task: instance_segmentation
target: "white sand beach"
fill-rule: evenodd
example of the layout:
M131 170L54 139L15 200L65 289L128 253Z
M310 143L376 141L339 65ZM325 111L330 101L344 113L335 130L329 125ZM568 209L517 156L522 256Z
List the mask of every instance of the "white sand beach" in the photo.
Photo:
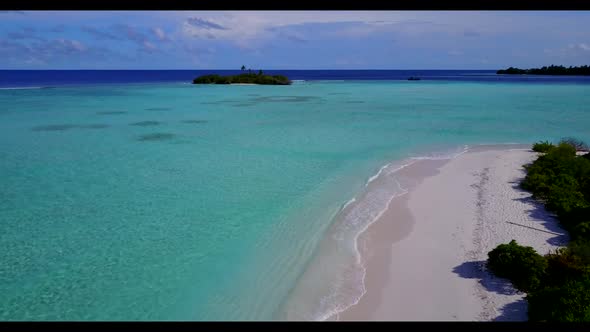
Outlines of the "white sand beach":
M512 149L505 147L474 148L450 161L421 160L399 172L400 177L420 179L407 194L394 199L386 212L359 237L359 245L366 270L365 282L366 292L359 302L340 314L337 319L342 320L443 321L522 321L527 319L527 307L523 293L515 291L507 280L496 278L486 271L484 263L488 252L498 245L514 239L521 245L533 246L542 255L567 243L567 235L557 224L556 220L531 198L530 194L519 189L518 184L525 174L522 166L536 159L536 153L526 149Z

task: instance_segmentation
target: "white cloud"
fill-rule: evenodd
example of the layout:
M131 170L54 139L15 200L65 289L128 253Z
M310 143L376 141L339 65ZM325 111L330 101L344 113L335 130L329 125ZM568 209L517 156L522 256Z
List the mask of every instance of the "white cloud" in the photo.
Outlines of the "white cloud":
M160 28L158 27L154 27L156 28L152 28L152 31L158 40L163 41L168 41L169 39L165 32Z
M45 61L29 56L24 61L25 64L35 66L45 65L47 64Z
M510 13L498 15L492 12L469 12L379 11L261 11L228 12L188 12L176 13L182 21L182 35L195 38L224 40L232 42L243 48L251 47L253 42L261 43L280 37L277 29L307 24L342 24L327 30L319 29L313 32L313 36L298 36L303 39L327 37L360 39L379 33L391 33L408 37L419 38L426 34L449 34L463 37L485 35L489 36L503 32L514 33L514 21ZM526 17L522 22L521 26L527 26Z
M93 49L76 40L59 38L50 40L28 42L21 40L17 42L14 41L0 40L0 57L9 61L33 66L49 64L55 61L65 61L72 62L72 58L78 60L85 56L92 56L104 59L107 52L96 48Z
M195 38L208 39L228 40L233 42L243 48L254 48L259 45L253 44L257 41L262 41L269 38L273 33L265 29L269 26L260 21L255 18L244 20L242 16L233 16L227 15L219 17L206 19L196 16L186 18L182 25L182 32L187 36Z
M182 31L187 36L206 39L215 39L231 41L243 48L251 48L253 43L262 43L280 35L273 29L290 26L313 23L335 23L352 22L365 23L362 29L347 31L342 33L357 36L364 36L373 32L375 27L391 21L402 21L408 12L344 12L336 12L314 11L305 12L295 11L282 12L270 11L258 12L248 11L246 12L186 12L181 14L184 18L182 25ZM305 37L298 36L301 40Z
M322 11L300 12L295 11L283 12L252 12L247 12L209 12L185 13L182 25L182 35L194 38L223 40L231 42L243 49L254 49L275 38L286 38L290 40L299 42L313 38L330 37L343 38L363 38L378 32L388 31L394 28L401 29L395 25L407 23L417 25L430 22L427 20L414 18L416 14L424 16L423 13L401 12L328 12ZM294 27L305 24L335 24L338 23L347 23L341 27L326 30L318 29L311 35L307 36L291 32L287 35L281 28ZM410 33L412 28L406 28Z
M47 60L76 55L80 58L99 58L98 46L111 49L115 53L133 51L150 53L169 52L171 58L175 56L188 59L194 57L201 61L209 60L217 65L230 61L225 58L208 55L216 49L220 52L240 48L237 52L246 58L260 54L272 56L291 66L297 66L298 62L313 61L333 63L335 56L322 60L323 55L331 52L330 48L354 49L359 60L397 65L402 61L413 63L437 61L435 56L416 61L412 55L442 54L445 61L459 61L468 53L470 63L476 64L484 57L495 63L501 58L527 58L558 63L571 62L588 62L590 49L587 14L546 12L440 11L195 11L86 11L79 12L57 11L32 11L22 15L0 15L6 26L22 26L29 21L37 30L36 34L43 39L23 38L23 34L11 41L23 44L19 47L0 42L0 52L22 54L28 48L36 49L38 59ZM298 44L303 52L318 51L317 60L299 58ZM65 22L69 25L67 31L56 30L60 35L44 33ZM340 65L364 66L355 59L342 59ZM59 41L54 41L55 37L75 39L87 43ZM186 50L185 45L194 45L195 49ZM399 58L386 57L398 54ZM10 37L7 30L3 37ZM272 49L263 46L273 44ZM118 23L118 29L111 28Z
M151 51L156 50L156 46L152 43L148 41L144 41L142 44L144 50Z
M76 40L72 40L62 39L61 38L55 40L53 46L54 49L58 49L63 52L67 53L76 52L83 52L87 50L87 47L80 42Z
M565 58L570 57L570 58L577 57L585 57L587 58L590 52L590 44L586 43L570 43L566 47L556 48L546 48L542 51L549 56Z
M580 43L576 44L572 44L568 46L570 47L568 48L573 49L585 51L590 51L590 45L585 43Z
M268 36L268 28L313 23L360 23L359 27L343 32L352 36L361 36L385 29L402 29L413 32L426 30L439 29L445 26L452 27L461 34L476 29L478 33L490 31L510 31L514 26L513 17L508 13L500 15L492 12L450 12L396 11L266 11L260 12L254 11L228 12L183 12L178 15L185 20L185 33L197 37L211 37L221 39L230 39L249 38L257 36L263 38ZM210 28L209 23L224 28L220 29ZM193 20L196 24L190 25L186 20Z

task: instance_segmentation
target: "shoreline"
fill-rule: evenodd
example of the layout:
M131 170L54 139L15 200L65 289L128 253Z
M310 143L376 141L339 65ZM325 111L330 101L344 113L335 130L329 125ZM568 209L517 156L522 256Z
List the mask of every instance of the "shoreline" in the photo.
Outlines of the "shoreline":
M366 271L362 280L364 291L360 299L343 310L333 313L329 320L357 321L372 320L455 321L526 320L526 302L523 294L514 290L508 281L494 277L485 270L484 263L490 250L499 244L508 242L513 238L521 244L531 246L542 254L566 244L567 235L541 206L530 198L530 194L518 189L518 183L524 175L523 165L534 160L537 155L524 145L492 145L486 146L474 146L452 158L439 160L424 158L396 171L396 179L408 189L407 193L393 198L384 212L358 235L357 240L363 267Z

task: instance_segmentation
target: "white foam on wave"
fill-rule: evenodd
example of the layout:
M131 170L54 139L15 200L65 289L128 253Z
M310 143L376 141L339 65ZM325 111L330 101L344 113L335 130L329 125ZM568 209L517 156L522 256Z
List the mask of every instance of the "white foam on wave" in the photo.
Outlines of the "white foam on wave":
M469 151L469 147L468 145L464 145L459 151L435 153L433 153L429 155L423 156L412 157L409 159L416 160L450 160L455 158Z
M341 214L344 209L352 204L357 203L342 217L339 234L332 235L338 241L347 241L347 231L353 230L352 241L353 251L355 262L351 268L345 270L343 274L349 278L346 285L339 284L327 295L320 299L320 311L312 314L312 319L320 321L331 320L338 320L340 314L358 303L366 293L365 279L366 275L366 268L363 263L359 242L360 236L388 210L394 199L406 194L410 191L403 187L395 177L395 173L421 160L448 160L453 159L469 151L469 146L465 145L457 151L411 157L399 163L390 162L381 167L376 174L370 177L365 184L365 188L378 179L382 179L384 184L369 189L348 201L341 210ZM391 184L395 184L397 188L391 190ZM355 293L348 292L349 288ZM343 278L342 274L338 278Z
M342 206L341 211L345 209L351 204L355 202L356 202L356 198L354 197L348 201Z
M366 188L369 184L380 176L383 170L390 166L390 164L388 163L380 168L378 172L369 178L365 184L365 186Z
M508 151L528 151L532 149L529 148L515 148L511 149L506 150Z
M465 153L469 150L469 146L465 144L460 151L448 153L448 152L443 153L420 156L411 157L405 161L397 167L388 171L387 174L392 174L404 168L413 164L419 160L448 160L453 159ZM382 172L392 166L394 164L391 162L386 164L379 169L377 173L372 176L366 181L365 186L366 187L380 176Z
M353 244L355 259L355 266L358 270L358 274L352 271L353 277L357 277L359 280L355 283L359 288L357 294L351 295L354 297L350 299L350 303L343 303L340 301L329 301L337 297L341 294L330 294L324 297L321 301L323 307L328 307L313 320L322 321L332 319L339 320L339 314L357 304L366 293L365 279L366 277L366 266L363 264L361 252L358 247L359 239L362 234L387 211L392 201L396 198L408 193L408 190L402 187L400 183L396 181L399 191L394 194L388 199L386 204L378 213L367 222L362 225L358 232L356 232L353 238ZM355 280L349 280L354 283Z

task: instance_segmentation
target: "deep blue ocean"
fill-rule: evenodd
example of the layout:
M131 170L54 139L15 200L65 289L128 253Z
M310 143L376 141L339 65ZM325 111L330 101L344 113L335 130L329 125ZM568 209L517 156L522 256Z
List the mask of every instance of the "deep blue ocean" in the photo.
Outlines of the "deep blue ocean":
M240 73L240 70L0 70L0 87L48 87L70 85L116 84L135 83L191 82L197 76L209 74L231 75ZM497 75L495 70L269 70L264 72L271 75L282 74L293 80L404 80L412 76L419 77L423 80L437 80L475 82L518 82L541 83L553 82L574 83L590 83L590 77L572 76L561 76Z

